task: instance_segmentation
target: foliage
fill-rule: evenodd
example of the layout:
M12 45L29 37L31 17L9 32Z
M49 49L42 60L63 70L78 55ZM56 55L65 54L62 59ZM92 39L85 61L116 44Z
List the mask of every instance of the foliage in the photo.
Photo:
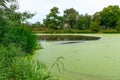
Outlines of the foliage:
M35 22L37 23L32 24L32 28L36 27L40 28L42 24L39 22ZM29 25L29 24L28 23L28 25Z
M99 22L91 22L90 27L91 30L97 32L100 30Z
M9 39L8 39L5 41L7 41L6 44L7 43L10 42L8 43L13 43L22 48L22 50L28 53L32 53L34 50L35 48L36 50L37 44L36 39L32 32L30 32L32 31L27 28L23 26L19 26L17 27L13 27L12 30L10 30L9 34L10 32ZM10 40L8 42L7 40Z
M17 45L15 46L19 46L21 47L23 51L30 53L35 49L36 43L35 37L33 35L31 31L23 27L23 21L24 23L27 19L32 17L34 15L29 13L30 12L25 12L21 13L17 11L19 8L18 2L15 0L2 0L0 3L0 11L1 9L0 16L0 45L2 44L7 46L8 45L11 43L13 43Z
M59 12L57 7L53 7L50 12L46 17L46 19L44 19L44 22L45 26L49 28L50 29L58 29L62 27L61 25L62 21L62 17L58 16Z
M85 30L89 28L91 20L91 16L87 14L85 15L80 15L77 22L76 23L76 28L81 30Z
M92 20L94 22L100 22L100 12L97 12L93 15Z
M33 32L37 34L40 33L40 34L44 33L57 34L62 33L60 34L67 33L95 33L93 31L89 30L76 30L78 29L74 30L76 29L73 29L69 30L53 30L41 31L35 31Z
M77 11L75 9L71 8L70 9L66 9L64 12L64 22L69 24L71 28L74 28L74 24L75 25L77 20L78 20L79 15Z
M47 67L47 66L40 62L39 61L35 62L32 60L31 56L27 55L28 56L23 55L23 52L21 52L20 48L18 48L12 44L11 43L8 47L0 46L0 80L49 80L47 79L52 80L54 80L54 76L49 73ZM23 57L24 56L26 57Z
M28 12L27 11L23 12L22 13L17 11L19 8L19 6L17 0L2 0L0 3L1 3L0 6L0 15L1 19L0 20L2 20L2 22L7 23L5 24L10 25L14 26L12 25L16 26L16 25L26 21L26 19L31 18L35 15ZM4 23L3 25L5 25Z
M120 14L120 10L119 6L115 5L114 6L110 5L110 6L104 8L100 13L100 23L103 27L104 26L111 28L115 28L116 26L116 22L118 21Z
M96 30L99 31L101 31L97 29L104 29L102 30L110 29L114 29L112 30L117 29L119 32L118 22L119 24L120 11L120 7L117 5L110 5L110 6L103 8L103 10L92 15L85 14L85 15L77 13L79 12L77 11L73 8L71 8L64 10L64 14L61 16L57 15L59 14L58 8L57 7L53 7L51 10L51 11L46 17L43 22L44 22L43 24L44 28L48 29L49 30L63 30L63 33L65 29L67 33L67 31L69 32L71 32L71 29L83 30L87 30L90 29L89 30L94 32L93 28L90 28L91 27L90 24L93 25L93 21L95 23L99 23L97 24L101 27L99 28L100 27L96 27ZM42 28L41 30L43 30ZM69 28L69 31L68 30Z
M21 13L17 11L19 7L17 1L18 0L1 0L0 3L0 80L54 80L53 76L48 70L47 66L44 64L38 61L37 62L33 61L31 55L27 54L30 53L32 53L36 47L36 41L35 37L31 31L23 25L24 21L25 23L27 19L32 17L34 15L27 12L25 12Z
M28 53L31 53L36 49L37 45L36 39L31 30L23 26L18 26L16 27L8 27L4 28L7 29L5 31L1 30L3 31L0 38L0 44L6 45L6 46L10 44L11 43L17 44L15 45L18 46L22 48L22 50Z
M116 24L116 27L117 31L120 31L120 18L119 18Z

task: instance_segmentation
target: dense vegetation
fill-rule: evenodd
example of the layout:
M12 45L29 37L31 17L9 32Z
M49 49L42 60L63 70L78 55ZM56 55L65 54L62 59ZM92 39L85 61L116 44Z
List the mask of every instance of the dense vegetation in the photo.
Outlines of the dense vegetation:
M43 21L43 24L39 22L34 23L34 24L28 26L32 26L32 27L34 31L38 31L52 33L63 33L61 32L66 33L64 32L70 33L68 32L77 33L75 32L79 33L88 32L86 33L91 32L98 32L103 33L103 32L107 33L112 32L120 32L120 7L117 5L110 5L110 6L103 8L103 10L92 15L87 14L83 15L84 14L79 14L78 11L77 11L73 8L71 8L64 10L64 12L63 16L60 16L59 13L59 9L57 7L53 7L50 11L50 12Z
M47 66L40 62L34 62L36 61L32 60L32 56L30 55L25 56L25 53L20 50L20 48L17 48L15 45L11 44L7 47L3 46L4 45L0 46L0 80L49 80L47 79L51 80L55 80L54 79L53 75L50 74L48 70Z
M30 18L34 15L28 12L25 12L21 13L16 10L19 8L18 3L16 0L0 0L0 80L44 80L48 79L51 80L55 80L50 76L52 76L49 72L47 66L40 62L36 62L33 60L32 59L32 55L29 54L33 53L37 46L37 43L35 37L30 29L23 24L26 22L26 19Z
M27 12L22 12L24 13L17 12L18 7L19 7L16 0L4 0L0 2L0 45L8 46L11 42L12 43L16 44L17 47L21 47L23 51L30 53L32 53L36 47L36 40L32 33L29 29L25 28L24 24L22 23L28 18L30 18L34 15ZM9 7L8 5L9 3Z

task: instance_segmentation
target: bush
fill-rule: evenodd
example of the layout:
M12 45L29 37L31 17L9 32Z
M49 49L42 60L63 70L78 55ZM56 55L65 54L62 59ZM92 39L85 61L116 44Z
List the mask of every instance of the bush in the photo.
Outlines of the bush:
M18 26L16 27L11 27L7 30L9 31L4 32L4 34L2 34L6 36L3 36L1 40L2 40L0 43L0 44L9 45L11 43L17 44L15 45L21 47L21 49L27 53L31 53L35 50L33 49L36 49L37 45L36 39L31 30L23 26Z
M16 27L18 28L14 28L11 32L13 33L13 43L14 41L17 45L21 46L22 50L28 53L35 51L34 50L34 48L35 50L37 45L35 37L31 31L32 30L27 29L29 28L21 27Z

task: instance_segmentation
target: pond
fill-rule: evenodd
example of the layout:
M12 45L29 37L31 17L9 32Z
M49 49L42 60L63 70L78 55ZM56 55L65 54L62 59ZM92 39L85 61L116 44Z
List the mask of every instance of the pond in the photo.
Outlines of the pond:
M34 58L41 61L47 65L48 67L51 66L56 59L57 57L61 56L65 59L62 61L64 65L64 70L60 65L61 70L60 73L55 65L51 72L53 73L60 77L60 80L120 80L120 34L78 34L80 35L91 36L100 37L100 39L96 40L72 40L73 42L65 40L63 41L53 41L39 40L43 48L45 48L38 51L37 50L37 54L34 55Z

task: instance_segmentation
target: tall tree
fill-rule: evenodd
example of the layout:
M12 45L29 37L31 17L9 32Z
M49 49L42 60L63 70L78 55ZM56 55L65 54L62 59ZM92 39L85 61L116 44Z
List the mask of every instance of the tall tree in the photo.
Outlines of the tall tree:
M67 8L64 12L64 22L69 24L71 28L74 28L79 16L78 12L74 9L72 8L68 9Z
M80 15L77 22L76 23L76 27L77 29L81 29L84 30L89 28L91 20L91 16L87 14L83 15Z
M111 5L109 6L104 8L100 13L100 23L103 27L104 26L111 28L115 28L116 24L117 20L118 21L120 14L120 9L118 5Z
M58 16L59 12L58 10L60 10L56 7L53 7L50 11L50 13L45 17L47 18L43 20L45 21L43 22L45 26L49 28L50 29L59 29L59 27L61 27L59 24L61 21L60 22L61 18L62 17Z

